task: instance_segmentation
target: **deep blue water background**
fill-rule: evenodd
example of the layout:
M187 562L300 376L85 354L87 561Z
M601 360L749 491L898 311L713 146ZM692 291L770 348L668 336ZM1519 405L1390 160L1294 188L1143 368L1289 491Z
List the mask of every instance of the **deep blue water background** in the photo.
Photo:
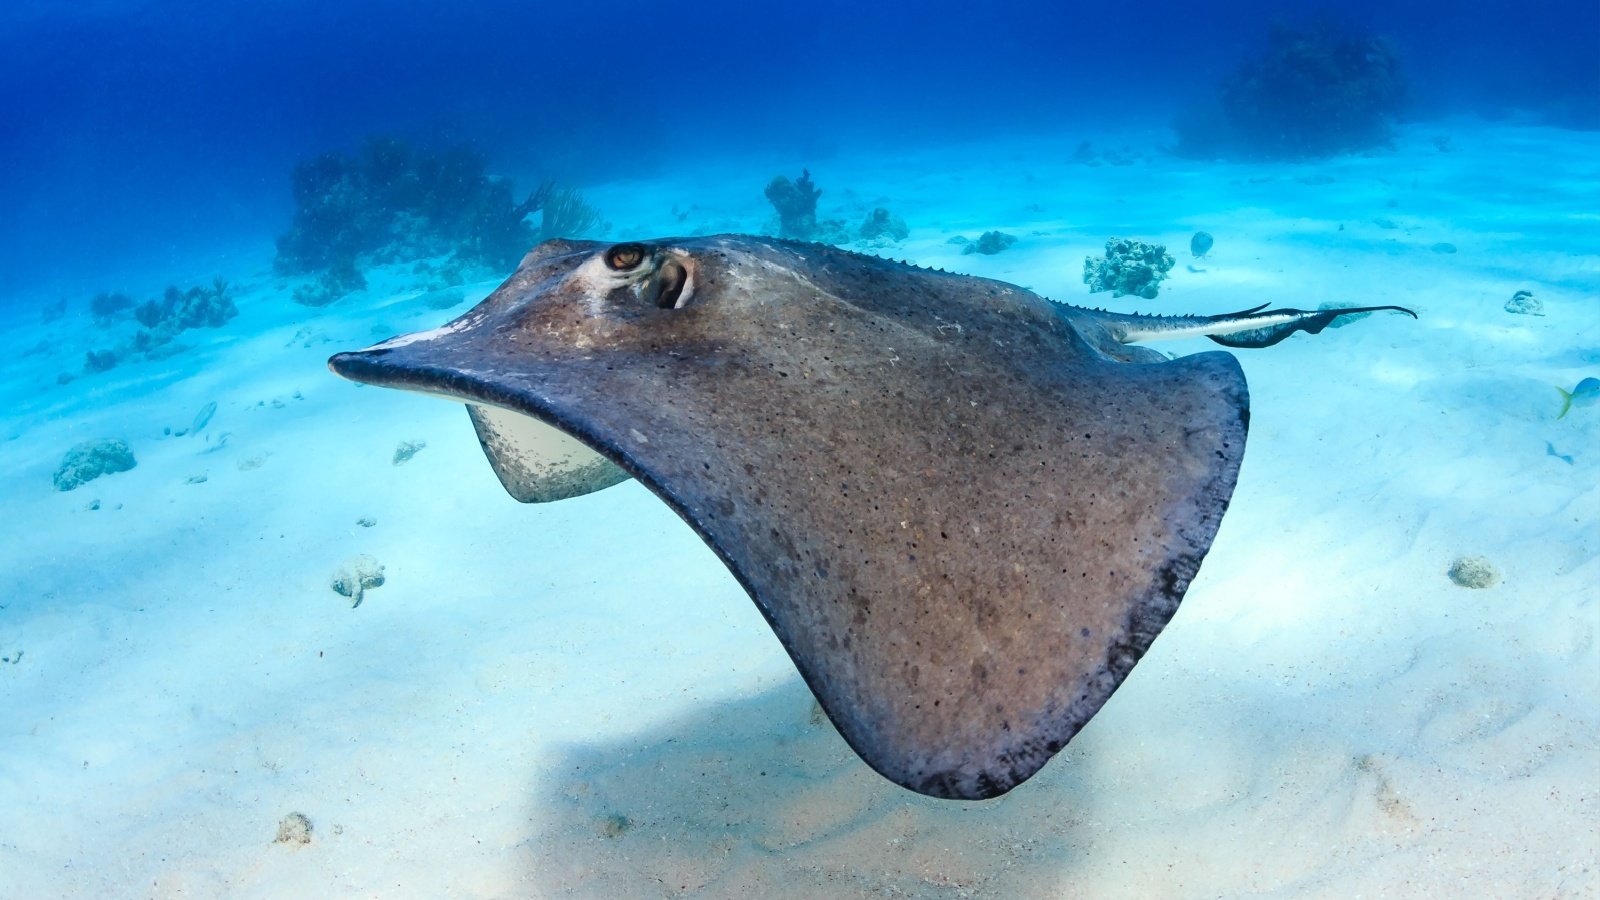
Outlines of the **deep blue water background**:
M1412 80L1412 116L1525 114L1566 127L1600 128L1600 4L1593 0L1430 2L1426 0L1362 0L1334 5L1234 0L1082 4L1075 9L1044 2L806 3L480 2L465 11L431 3L280 0L185 2L11 0L0 15L0 308L112 288L150 289L154 271L190 278L213 259L264 247L289 221L288 173L294 161L381 132L434 141L472 140L487 151L494 171L586 182L666 171L687 154L771 155L775 160L902 143L963 139L980 132L1031 133L1167 122L1264 41L1271 21L1305 22L1326 12L1393 38Z

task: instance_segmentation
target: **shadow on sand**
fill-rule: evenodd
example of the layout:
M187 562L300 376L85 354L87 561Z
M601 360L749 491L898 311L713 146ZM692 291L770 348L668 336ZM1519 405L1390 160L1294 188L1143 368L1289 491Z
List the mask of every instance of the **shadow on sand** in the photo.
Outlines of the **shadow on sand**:
M1065 752L1029 784L1007 796L983 802L938 801L906 791L874 773L850 751L798 678L752 698L723 703L622 744L572 746L556 770L532 787L531 838L524 846L529 880L541 895L637 897L696 895L758 897L904 897L1033 896L1052 892L1082 810L1077 807L1085 774Z

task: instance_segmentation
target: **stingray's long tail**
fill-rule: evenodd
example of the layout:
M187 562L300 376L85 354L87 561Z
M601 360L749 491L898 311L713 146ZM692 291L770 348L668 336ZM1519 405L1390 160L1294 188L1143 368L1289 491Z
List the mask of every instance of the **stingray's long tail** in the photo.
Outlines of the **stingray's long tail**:
M1240 348L1264 348L1280 342L1296 332L1319 333L1340 317L1382 311L1394 311L1417 317L1413 310L1398 306L1351 307L1307 311L1291 308L1267 309L1267 304L1239 312L1209 316L1161 316L1096 312L1096 316L1121 343L1204 336L1224 346Z

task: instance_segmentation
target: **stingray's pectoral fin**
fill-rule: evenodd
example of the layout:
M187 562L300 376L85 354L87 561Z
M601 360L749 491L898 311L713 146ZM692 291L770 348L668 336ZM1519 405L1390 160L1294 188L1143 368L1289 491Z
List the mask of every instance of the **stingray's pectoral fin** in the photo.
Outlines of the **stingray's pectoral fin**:
M512 497L523 503L549 502L588 494L622 482L630 477L627 472L586 445L551 425L527 415L495 407L467 403L467 409L484 452L501 483Z
M428 343L457 334L451 330L397 338L367 350L337 354L328 362L334 373L353 381L396 388L464 403L487 459L503 487L514 499L526 503L550 502L580 496L612 486L631 477L625 470L574 436L533 415L509 409L472 387L469 380L447 374L426 363Z
M1207 317L1221 329L1207 331L1206 336L1215 342L1228 347L1253 349L1269 347L1282 341L1298 331L1316 335L1342 317L1379 311L1397 311L1416 318L1416 313L1409 309L1397 306L1373 306L1305 311L1291 308L1268 310L1256 309L1243 312Z

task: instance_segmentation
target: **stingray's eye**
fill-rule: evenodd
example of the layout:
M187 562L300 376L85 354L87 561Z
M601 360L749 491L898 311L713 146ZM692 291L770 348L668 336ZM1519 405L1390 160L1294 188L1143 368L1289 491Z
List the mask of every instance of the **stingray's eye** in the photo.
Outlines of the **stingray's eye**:
M625 243L611 247L605 254L605 264L614 271L624 271L631 270L639 266L646 259L646 247L636 243Z

